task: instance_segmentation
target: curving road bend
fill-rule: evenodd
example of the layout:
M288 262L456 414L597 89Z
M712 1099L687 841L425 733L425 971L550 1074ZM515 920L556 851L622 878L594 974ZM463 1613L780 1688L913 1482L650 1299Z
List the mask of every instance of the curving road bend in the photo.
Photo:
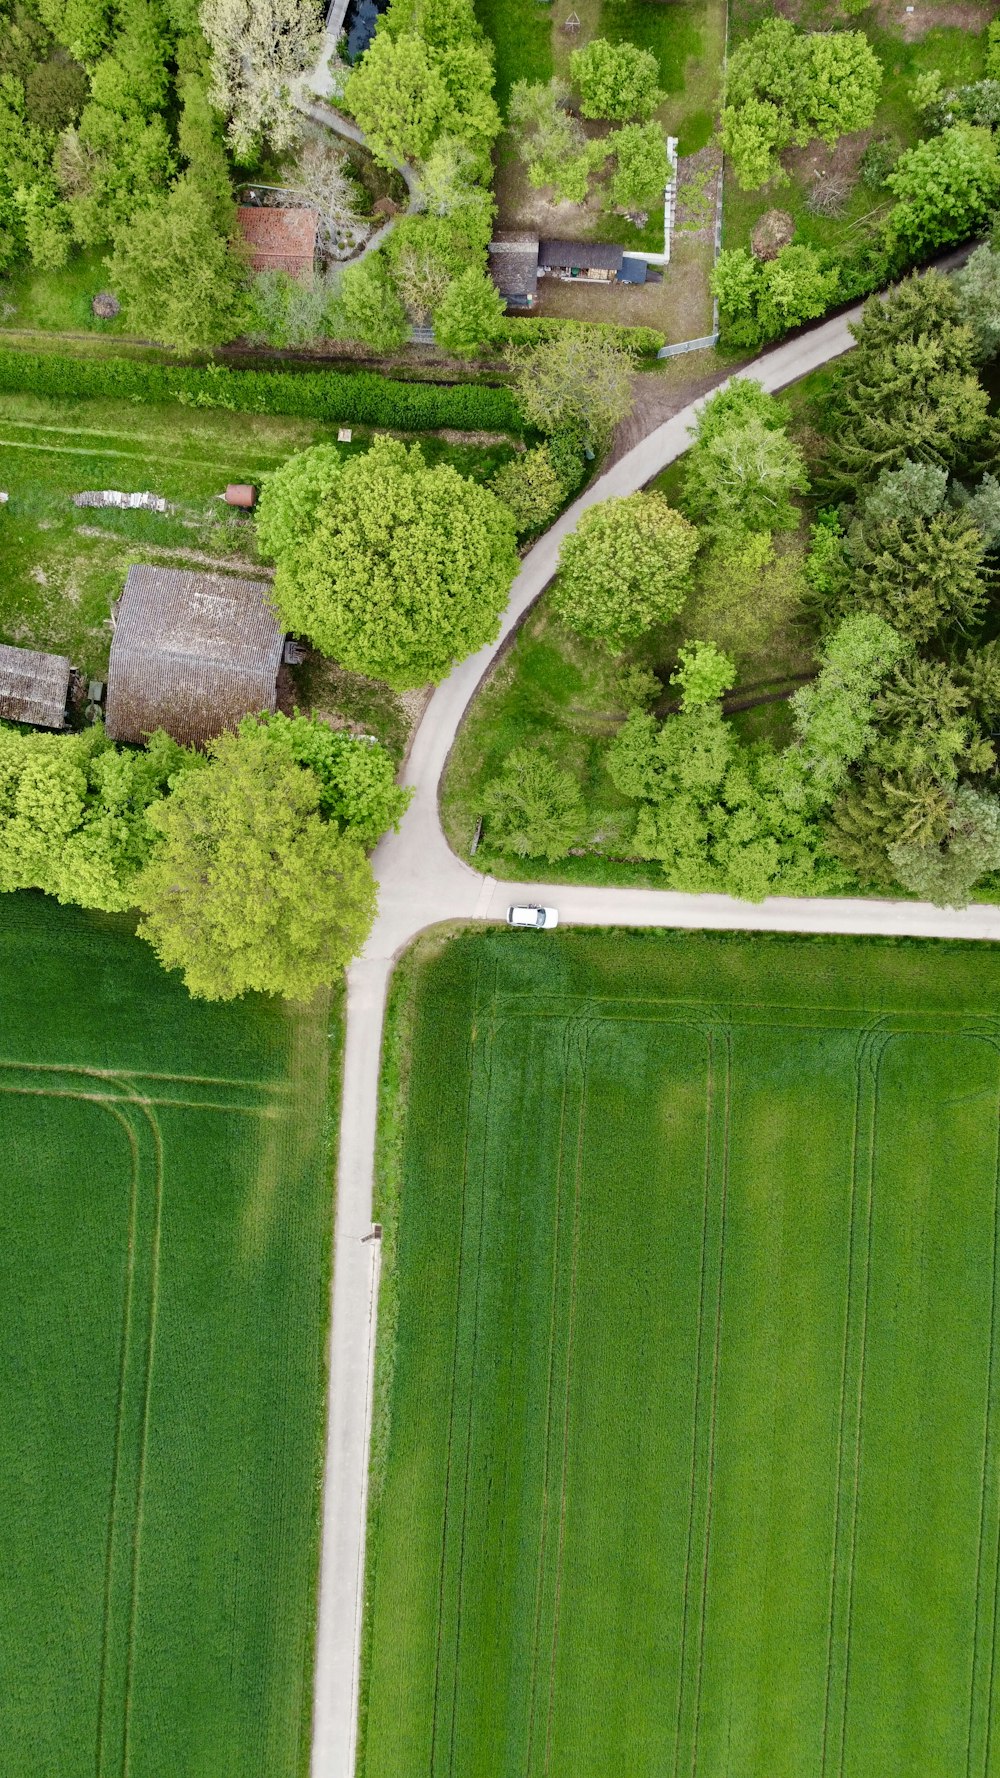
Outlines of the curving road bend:
M398 833L387 835L373 857L381 894L379 915L363 955L347 972L347 1018L336 1215L328 1421L315 1677L312 1778L354 1778L356 1762L369 1447L378 1279L378 1241L364 1239L371 1231L377 1100L384 1005L393 960L415 935L438 922L466 919L501 920L513 900L554 902L563 921L585 925L706 928L1000 939L1000 907L943 910L914 902L776 897L755 905L722 896L635 889L497 882L474 871L451 851L439 825L438 785L464 713L499 649L554 575L561 541L591 504L639 489L686 449L697 405L693 403L647 436L593 483L525 556L496 642L460 664L436 690L415 735L402 780L415 791ZM861 312L858 307L763 355L743 371L775 391L851 349L850 323Z

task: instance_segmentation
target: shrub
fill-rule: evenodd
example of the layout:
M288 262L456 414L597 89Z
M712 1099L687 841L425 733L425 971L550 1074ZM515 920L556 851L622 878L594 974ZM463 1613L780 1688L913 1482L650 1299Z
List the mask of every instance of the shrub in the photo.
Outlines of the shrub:
M948 242L961 240L983 224L1000 196L1000 164L992 132L962 122L920 143L902 155L886 182L897 200L887 223L887 240L900 242L914 255Z
M548 342L566 336L591 336L634 356L655 355L666 342L666 336L657 330L643 326L631 327L609 323L577 321L572 319L526 316L522 317L507 317L501 324L497 337L498 341L512 345Z
M529 533L541 527L560 506L563 495L562 482L553 461L550 446L546 444L518 456L501 468L494 476L491 483L493 490L511 511L519 534Z
M489 787L484 797L491 841L519 856L540 857L552 862L561 858L580 835L585 815L581 789L570 771L560 767L536 747L520 747L509 753L500 776Z
M602 38L594 38L584 47L573 52L570 58L571 76L581 95L582 116L622 121L633 118L649 118L663 97L658 89L658 69L656 56L628 41L612 43Z
M617 647L658 623L668 622L680 609L690 584L690 575L698 544L698 532L658 494L640 492L592 506L583 516L576 531L565 537L560 554L560 570L553 594L554 610L578 633Z
M283 415L415 431L447 427L520 433L523 425L512 392L473 384L451 386L398 382L371 372L308 372L229 370L213 364L206 367L164 365L143 360L108 358L81 359L53 353L36 354L0 349L0 392L24 391L72 399L103 397L148 404L180 401L197 407L226 409L235 412Z

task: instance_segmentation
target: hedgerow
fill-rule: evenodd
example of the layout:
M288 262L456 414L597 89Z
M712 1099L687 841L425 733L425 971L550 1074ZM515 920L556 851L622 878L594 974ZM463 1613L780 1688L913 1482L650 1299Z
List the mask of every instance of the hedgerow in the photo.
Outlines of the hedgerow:
M397 382L372 372L311 372L263 371L167 365L119 358L81 359L52 353L38 354L2 349L0 353L0 392L25 392L69 398L106 397L151 404L178 401L199 407L344 422L414 431L448 427L521 433L524 425L510 390L473 384L441 385Z
M524 317L507 317L495 338L498 344L534 344L551 340L569 333L585 334L601 337L609 343L636 356L654 355L666 342L666 336L655 329L641 326L633 327L609 323L585 322L567 318Z

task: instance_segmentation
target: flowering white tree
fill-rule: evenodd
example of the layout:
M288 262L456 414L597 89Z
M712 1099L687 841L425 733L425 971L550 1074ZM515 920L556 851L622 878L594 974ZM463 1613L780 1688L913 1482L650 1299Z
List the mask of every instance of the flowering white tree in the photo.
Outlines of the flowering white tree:
M279 150L292 146L298 130L291 95L292 83L315 61L320 41L320 21L316 6L308 0L202 0L201 26L212 51L212 102L229 118L229 134L236 155L247 160L259 138L266 135L273 147Z

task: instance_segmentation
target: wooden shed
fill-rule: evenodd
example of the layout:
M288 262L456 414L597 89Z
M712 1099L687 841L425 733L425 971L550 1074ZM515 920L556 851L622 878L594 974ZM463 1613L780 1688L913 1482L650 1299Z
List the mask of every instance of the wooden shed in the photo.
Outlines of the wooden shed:
M214 573L181 571L142 564L131 567L117 609L109 665L105 723L111 739L138 742L160 727L185 744L201 745L249 714L274 711L284 637L271 605L269 584Z
M0 644L0 718L57 730L65 726L71 667L68 658Z

